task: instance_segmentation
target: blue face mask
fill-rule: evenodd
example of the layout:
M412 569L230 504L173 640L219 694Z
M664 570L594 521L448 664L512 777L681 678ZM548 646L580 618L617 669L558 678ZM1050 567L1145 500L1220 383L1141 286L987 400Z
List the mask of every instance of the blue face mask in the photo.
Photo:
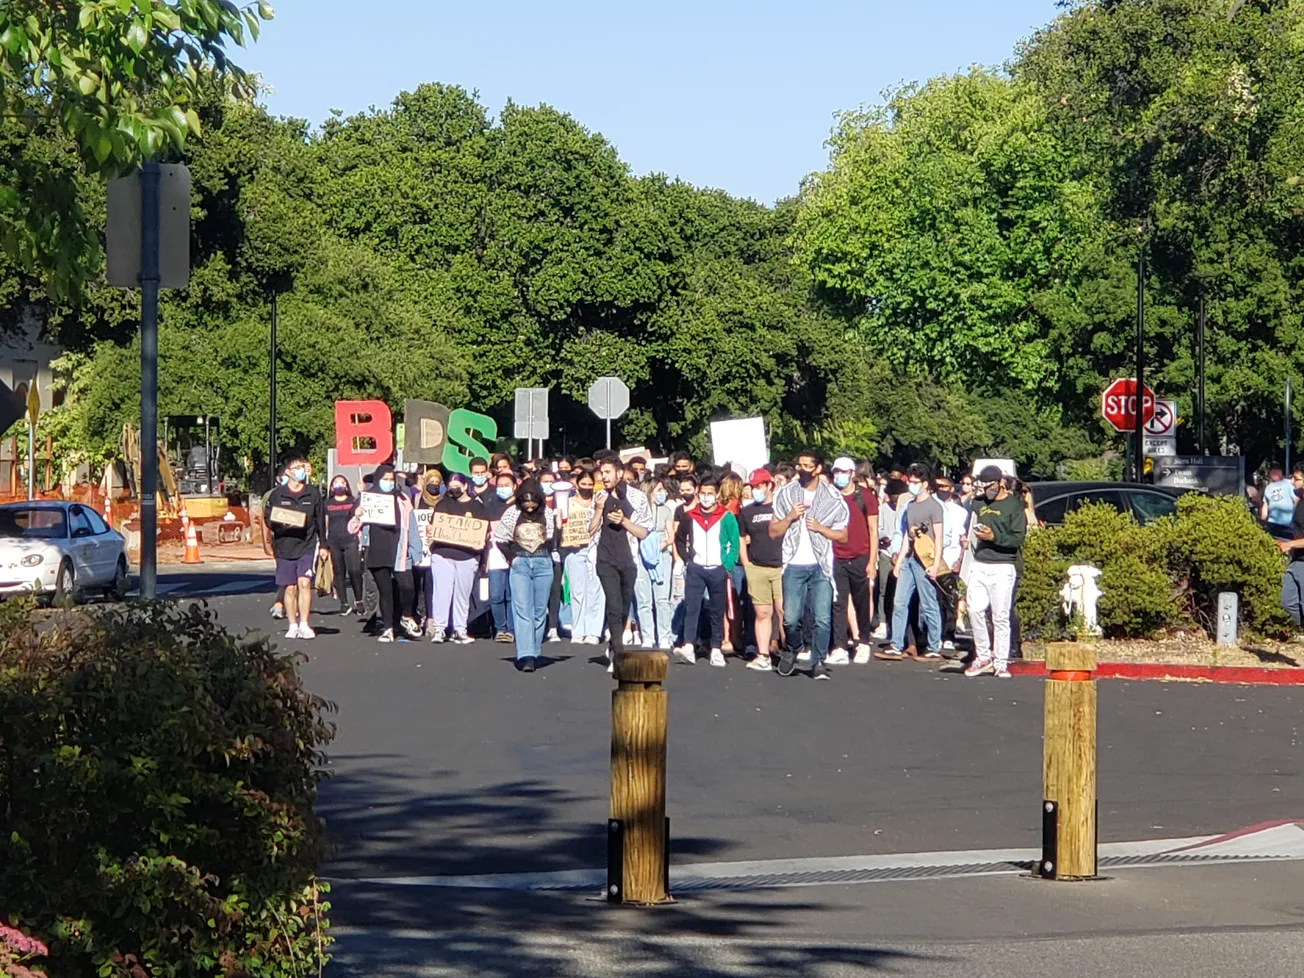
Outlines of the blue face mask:
M488 481L488 477L487 474L476 474L471 476L473 484L478 487L482 487L486 485Z
M765 502L767 495L767 490L763 488L753 488L751 494L754 502L760 504Z
M291 470L290 474L294 481L304 483L307 477L306 469L302 467L297 467Z
M497 497L503 500L507 500L511 498L514 492L513 488L508 486L501 486L496 489Z
M544 496L549 497L553 495L555 491L554 484L552 483L541 483L541 490Z
M278 485L284 486L288 483L289 479L289 474L282 474L278 479Z
M378 482L378 488L381 493L393 493L395 486L395 482L391 479L383 479Z
M834 474L833 479L834 485L840 489L848 487L851 480L851 475L848 473L839 472Z
M654 495L654 500L657 506L663 505L666 503L668 496L665 491L657 491Z

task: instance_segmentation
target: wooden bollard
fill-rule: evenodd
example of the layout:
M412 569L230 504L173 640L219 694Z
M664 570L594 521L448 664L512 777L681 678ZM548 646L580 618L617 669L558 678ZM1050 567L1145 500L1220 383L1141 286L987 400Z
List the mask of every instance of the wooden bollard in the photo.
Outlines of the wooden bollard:
M612 695L611 783L608 831L608 881L606 895L609 902L651 904L669 901L668 823L666 818L667 696L663 684L667 676L668 656L662 652L618 653L613 667L618 686Z
M1047 649L1044 717L1043 849L1037 875L1047 879L1072 880L1091 879L1097 875L1097 806L1096 802L1097 690L1093 675L1097 667L1096 651L1091 646L1077 643L1051 643Z

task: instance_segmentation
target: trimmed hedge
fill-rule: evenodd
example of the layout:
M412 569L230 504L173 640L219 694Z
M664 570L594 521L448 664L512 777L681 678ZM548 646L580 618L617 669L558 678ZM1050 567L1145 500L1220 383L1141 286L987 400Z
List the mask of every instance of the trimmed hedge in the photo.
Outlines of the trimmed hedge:
M181 609L158 605L59 613L50 621L38 620L29 603L0 605L0 909L49 946L49 978L104 976L246 976L278 978L320 973L328 957L327 909L315 871L324 847L324 827L312 810L332 726L323 720L331 705L301 688L295 659L274 650L266 639L234 637L219 626L212 612L197 604Z
M1278 604L1285 559L1239 497L1208 497L1192 493L1179 498L1176 515L1142 527L1132 517L1104 504L1089 505L1068 514L1062 526L1031 531L1025 550L1025 566L1016 603L1025 634L1045 641L1064 637L1067 624L1059 601L1068 566L1087 562L1101 569L1100 625L1107 637L1146 637L1166 628L1200 628L1212 635L1216 630L1217 593L1231 590L1239 595L1241 624L1251 634L1280 637L1289 636L1292 623Z

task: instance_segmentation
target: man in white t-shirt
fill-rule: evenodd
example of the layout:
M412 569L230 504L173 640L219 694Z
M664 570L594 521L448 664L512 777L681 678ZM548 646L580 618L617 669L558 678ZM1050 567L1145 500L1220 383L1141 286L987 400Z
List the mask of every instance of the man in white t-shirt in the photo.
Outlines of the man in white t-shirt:
M774 499L774 518L769 527L770 537L782 540L785 641L776 671L782 676L790 676L795 670L797 653L803 642L803 618L808 595L810 600L813 626L809 641L813 679L829 680L829 670L824 660L828 653L831 641L834 567L833 542L844 543L848 540L849 510L841 492L822 479L823 462L815 452L806 449L797 456L797 478L779 491Z

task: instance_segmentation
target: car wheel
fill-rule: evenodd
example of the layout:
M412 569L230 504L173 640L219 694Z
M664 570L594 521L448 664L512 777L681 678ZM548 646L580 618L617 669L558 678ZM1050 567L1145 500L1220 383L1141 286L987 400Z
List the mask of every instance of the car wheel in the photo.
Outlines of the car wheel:
M125 557L119 557L113 581L107 592L110 599L117 602L125 602L129 588L129 574Z
M62 607L72 604L75 600L75 583L72 566L65 560L60 566L57 574L55 591L53 598L53 606Z

